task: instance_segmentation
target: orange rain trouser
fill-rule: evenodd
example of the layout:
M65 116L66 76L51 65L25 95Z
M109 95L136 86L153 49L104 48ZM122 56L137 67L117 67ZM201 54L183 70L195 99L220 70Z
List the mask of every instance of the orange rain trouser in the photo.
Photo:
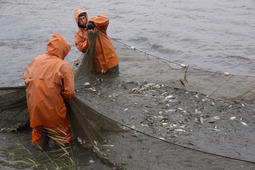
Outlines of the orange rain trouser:
M66 122L63 124L62 125L58 124L57 126L53 127L37 127L33 129L32 134L32 143L35 143L40 144L41 136L42 138L43 129L47 130L48 135L53 136L51 137L56 138L55 143L59 145L65 144L73 140L73 138L71 136L71 129L69 125L67 119ZM50 141L49 140L49 138L47 136L46 142Z

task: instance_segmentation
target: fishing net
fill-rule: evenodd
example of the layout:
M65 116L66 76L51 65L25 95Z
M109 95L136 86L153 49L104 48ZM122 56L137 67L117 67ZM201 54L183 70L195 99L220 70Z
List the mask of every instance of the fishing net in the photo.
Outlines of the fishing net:
M93 72L93 63L96 54L95 45L98 32L94 31L88 34L90 46L84 55L75 76L75 83L76 97L67 104L69 121L77 142L86 148L91 148L103 162L119 169L208 169L208 165L213 169L238 169L243 168L254 169L253 151L254 128L248 125L253 124L253 110L255 94L254 90L255 86L253 77L237 76L224 76L218 73L214 73L188 68L174 68L159 60L151 58L116 41L117 52L120 57L121 69L121 75L103 74L97 74ZM25 96L25 87L0 88L0 123L2 130L14 130L29 122ZM234 145L230 144L236 142L236 138L244 139ZM228 102L213 99L232 99ZM248 147L245 152L242 146ZM243 99L250 99L250 101L243 101ZM228 138L229 133L233 135ZM204 151L195 150L199 148ZM232 115L233 111L237 114ZM238 99L242 101L233 101ZM204 142L204 145L199 145Z
M124 131L124 129L115 122L99 113L80 99L76 97L67 104L68 112L68 116L71 124L72 130L73 130L78 142L82 144L85 147L92 148L97 154L100 159L107 164L114 167L121 167L117 164L114 161L109 159L105 154L102 147L105 142L106 142L105 137L110 132L115 132L115 133ZM81 81L85 77L90 78L90 82L93 79L97 79L95 75L96 75L94 67L95 58L96 54L96 41L98 34L104 34L96 29L92 33L92 31L88 32L89 46L86 53L82 56L82 60L79 67L76 72L75 77L75 82ZM112 68L113 72L117 72L119 70L113 70Z
M85 75L89 75L94 72L94 66L96 51L96 40L98 33L98 32L95 28L95 30L93 33L92 31L88 32L89 47L88 46L87 52L83 54L82 59L82 60L78 69L76 72L75 77L75 81L77 80L80 75L80 74Z
M117 167L120 166L113 161L115 160L110 160L106 155L103 150L102 146L107 143L106 142L106 138L105 137L111 132L115 132L116 134L120 132L124 132L124 129L115 122L108 118L102 115L87 105L81 100L75 97L73 100L68 103L68 113L69 119L71 123L71 127L77 140L80 144L86 148L91 148L98 156L102 161L111 166Z
M29 119L28 111L27 107L26 98L26 94L25 87L23 86L19 86L17 87L1 87L0 90L0 130L3 131L10 131L17 130L18 128L23 126L27 124Z

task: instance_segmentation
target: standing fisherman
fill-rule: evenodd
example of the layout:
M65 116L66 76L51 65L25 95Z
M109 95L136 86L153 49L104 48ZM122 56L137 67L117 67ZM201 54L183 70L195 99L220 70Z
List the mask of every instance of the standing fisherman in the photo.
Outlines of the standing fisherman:
M82 52L84 53L87 51L89 44L87 33L90 29L90 32L96 28L99 32L99 33L96 40L96 54L94 64L93 62L94 71L100 73L104 73L114 71L114 72L118 71L118 66L119 60L114 48L108 36L106 31L109 24L109 18L105 15L99 15L96 17L92 18L88 21L88 16L86 12L81 10L82 9L76 9L74 14L76 23L77 23L78 27L78 29L75 34L74 39L76 47Z
M26 85L26 95L29 114L30 120L30 125L33 129L32 134L32 143L40 144L43 129L47 129L50 135L57 139L55 144L61 145L72 141L71 133L71 129L68 123L66 115L67 111L65 103L71 100L75 96L74 87L74 73L73 69L69 63L63 60L71 49L71 45L61 34L57 33L51 37L46 50L46 54L37 56L31 63L26 70L24 74L24 81Z

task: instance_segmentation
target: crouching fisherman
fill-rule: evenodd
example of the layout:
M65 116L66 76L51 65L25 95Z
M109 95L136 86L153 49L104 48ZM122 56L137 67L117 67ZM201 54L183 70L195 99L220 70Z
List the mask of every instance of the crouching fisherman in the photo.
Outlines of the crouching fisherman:
M56 138L55 143L59 145L65 144L73 140L71 136L71 129L68 123L67 116L67 111L65 103L71 100L75 96L74 87L74 73L73 69L69 63L64 60L71 48L71 45L61 34L57 33L51 37L46 50L46 54L37 56L30 64L26 70L24 74L24 80L26 87L26 95L29 114L30 120L30 125L33 129L32 134L32 143L40 144L41 139L43 130L47 129L50 136Z

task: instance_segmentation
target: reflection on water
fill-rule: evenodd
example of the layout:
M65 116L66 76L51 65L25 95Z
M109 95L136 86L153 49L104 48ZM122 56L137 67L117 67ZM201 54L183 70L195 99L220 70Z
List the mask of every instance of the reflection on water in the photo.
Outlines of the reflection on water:
M217 0L213 1L205 0L201 2L195 0L181 1L183 0L165 1L161 0L137 1L132 0L128 1L106 1L98 0L87 2L77 0L71 1L57 1L15 0L11 1L3 0L0 3L0 54L1 66L0 81L2 86L23 84L23 72L32 59L38 55L45 53L46 46L49 39L52 35L58 32L67 38L73 46L66 60L71 63L81 55L74 45L73 38L77 27L74 20L74 9L79 8L87 11L90 18L103 13L108 15L110 19L110 24L108 30L109 36L136 48L173 63L184 63L193 67L216 72L223 72L227 71L233 74L255 76L255 70L253 69L255 62L255 24L254 20L255 12L255 2L251 0L237 1L239 0Z

